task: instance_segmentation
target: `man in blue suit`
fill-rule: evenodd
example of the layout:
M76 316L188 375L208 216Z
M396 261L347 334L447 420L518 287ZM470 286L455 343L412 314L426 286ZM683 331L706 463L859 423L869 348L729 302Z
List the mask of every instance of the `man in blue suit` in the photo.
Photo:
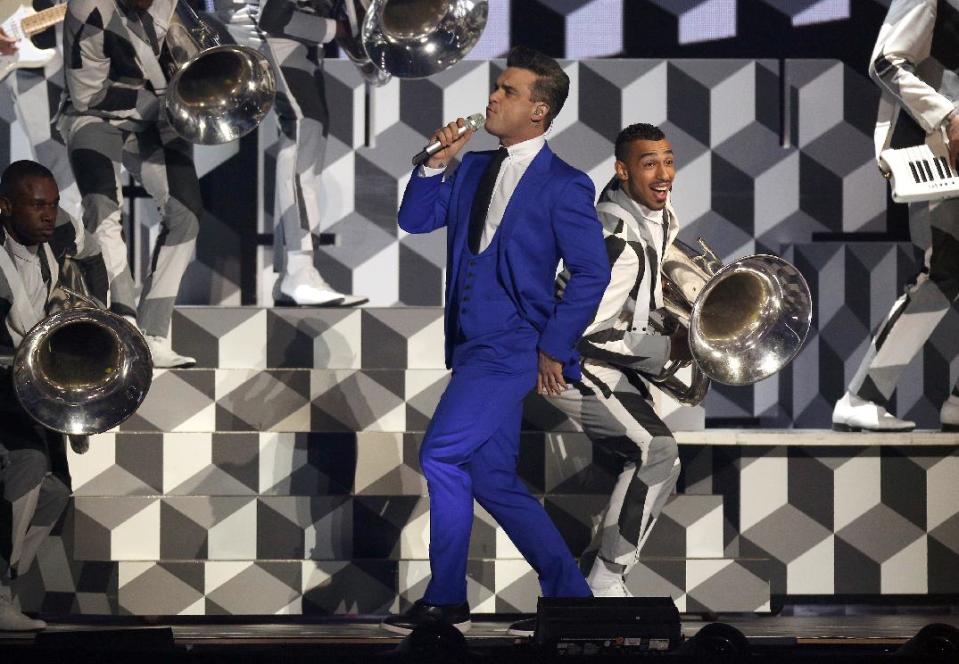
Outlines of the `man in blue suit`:
M591 592L564 541L538 501L529 493L516 472L523 399L535 385L541 394L559 394L567 381L581 378L575 344L595 313L611 274L601 227L594 209L594 187L587 176L559 159L547 146L544 135L568 96L569 78L552 58L526 48L513 49L489 99L485 129L500 140L499 151L465 153L456 172L443 174L447 165L473 135L469 130L457 137L462 119L437 131L432 138L445 146L411 176L399 213L399 226L410 233L423 233L447 226L448 252L445 324L447 366L453 370L451 380L438 405L419 453L430 496L430 558L432 577L424 596L403 614L386 618L383 627L404 634L423 623L444 622L465 631L471 626L465 579L474 498L496 519L538 574L544 596L587 597ZM555 302L553 282L560 258L573 276L561 302Z

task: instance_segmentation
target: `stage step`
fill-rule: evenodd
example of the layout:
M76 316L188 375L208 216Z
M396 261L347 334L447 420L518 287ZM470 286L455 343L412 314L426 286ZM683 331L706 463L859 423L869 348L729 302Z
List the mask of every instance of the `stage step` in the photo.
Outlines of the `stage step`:
M89 451L80 456L68 451L76 496L135 495L215 495L232 496L255 495L426 495L425 482L419 470L419 449L423 434L373 432L351 433L118 433L93 435ZM539 494L555 492L573 494L608 493L622 464L600 451L581 433L529 433L522 434L518 467L519 473L533 492Z
M375 369L444 369L443 307L288 308L180 306L174 312L171 331L173 346L178 352L196 357L199 368L257 369L276 368Z
M290 432L423 431L448 380L448 372L443 369L383 369L365 370L343 369L186 369L155 371L153 384L144 402L135 414L120 425L119 430L127 432Z
M156 372L157 383L140 412L142 418L126 424L124 430L193 431L274 430L278 431L337 430L422 430L446 382L444 373L399 376L379 371L445 371L443 307L288 308L182 306L175 309L171 331L174 349L197 359L197 370L192 373ZM678 430L702 430L704 416L702 408L685 407L665 398L658 409L666 424ZM556 421L555 409L548 407L531 411L530 430L548 429L535 423ZM316 380L285 372L285 370L337 370ZM247 371L233 374L204 373L202 369ZM314 402L315 408L303 410L303 399ZM412 402L410 408L401 407L404 396ZM334 389L322 398L315 390ZM359 402L353 409L339 402ZM289 391L277 384L290 382Z
M390 560L426 559L429 553L429 500L424 496L153 496L97 497L74 497L74 559L89 561L305 560L383 559ZM706 495L679 495L671 497L643 552L650 557L693 558L724 556L722 497ZM543 497L546 508L574 552L586 550L606 503L605 497L555 494ZM477 506L471 540L471 557L503 560L523 558L503 531L489 514Z
M173 369L154 371L153 384L138 411L118 427L122 432L363 432L367 431L424 432L449 379L449 372L442 369ZM531 394L527 401L524 430L576 431L578 426L538 395ZM702 429L702 408L668 407L663 420L676 431Z
M48 576L61 582L56 590L25 595L23 609L82 615L321 615L346 614L381 615L391 611L403 610L422 595L430 573L427 560L392 561L355 559L322 561L290 561L250 560L183 562L130 561L105 563L73 563L73 577L69 568ZM768 612L771 604L764 561L752 559L660 559L640 562L630 576L630 589L635 593L672 596L682 613ZM534 613L540 588L535 572L522 560L471 559L468 564L468 600L475 613ZM39 581L35 572L23 580L30 584ZM64 562L47 560L48 565Z

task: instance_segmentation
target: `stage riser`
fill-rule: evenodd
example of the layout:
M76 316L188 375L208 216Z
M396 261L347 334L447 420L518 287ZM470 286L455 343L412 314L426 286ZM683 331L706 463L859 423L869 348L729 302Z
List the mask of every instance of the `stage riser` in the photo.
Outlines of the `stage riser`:
M404 609L421 596L429 573L428 561L259 561L75 563L74 567L78 586L70 586L69 574L60 573L63 582L57 592L49 592L42 602L23 601L26 609L89 615L287 615L377 614ZM681 612L764 612L770 609L769 585L764 580L763 561L736 560L661 560L641 562L629 586L635 594L658 595L671 594ZM485 613L535 612L538 583L536 573L522 560L473 560L468 563L468 598L473 611ZM49 556L42 562L47 566L57 563Z
M179 495L241 496L246 495L426 495L426 484L419 468L419 451L423 433L199 433L110 433L93 436L90 451L81 456L68 452L76 496ZM843 463L859 456L890 459L898 455L912 456L924 464L949 460L959 448L959 434L921 432L904 436L851 433L711 430L677 434L684 466L680 481L690 493L720 493L720 478L731 476L720 464L768 454L782 458L804 456ZM621 460L593 444L582 432L522 433L517 472L535 494L553 493L606 495L621 468Z
M449 379L449 372L444 369L176 369L155 371L150 391L138 411L118 427L119 432L196 433L233 432L424 432ZM577 431L578 427L537 396L530 394L524 430ZM695 430L703 427L702 409L686 407L671 401L663 406L663 421L678 430Z
M774 595L861 596L892 601L899 594L959 595L959 468L959 447L819 447L749 446L680 446L684 470L678 489L681 493L723 494L726 523L726 555L768 558Z
M443 307L348 308L177 307L172 324L172 341L177 351L197 358L197 367L240 369L290 368L353 369L444 369L443 330Z
M679 488L684 498L674 498L647 545L646 553L657 565L679 549L657 549L659 543L692 547L691 536L698 529L710 533L709 547L715 547L715 502L722 495L722 551L724 559L767 559L758 578L768 580L773 596L855 597L896 603L901 595L959 594L959 482L959 447L822 447L680 445L684 469ZM415 458L416 440L411 436L402 443L405 471L397 471L398 457L367 473L364 486L331 488L330 467L297 466L309 493L326 481L326 496L305 498L307 504L341 505L346 519L353 515L352 540L339 546L357 558L381 557L380 564L396 564L404 549L422 552L426 539L426 513ZM543 474L550 465L529 452L537 447L527 440L519 463L527 483L541 495L572 551L587 551L613 475L600 455L595 457L583 440L579 445L566 436L562 472ZM74 550L106 550L105 527L77 529L72 509L43 550L41 570L28 576L27 601L59 602L78 593L109 593L105 581L118 563L72 560ZM474 522L473 556L478 559L499 559L499 564L521 564L499 529L481 512ZM251 479L247 495L222 498L247 508L255 519L257 506L273 500L294 506L298 499L258 492L296 493L298 484L279 472L261 486ZM164 504L172 507L178 499L204 506L202 512L212 514L216 500L199 496L80 496L76 502L144 501L158 516ZM196 483L195 490L217 486L216 472L237 471L244 463L223 469L200 453L177 477L208 476L210 484ZM150 455L142 439L119 456L131 459L141 457L158 468L170 468L170 462ZM153 450L164 453L187 443L187 435L142 436L155 443ZM306 549L303 522L295 519L280 523L290 529L284 545ZM146 541L158 542L170 536L153 516L151 524L135 531ZM398 449L397 437L366 434L357 439L379 439L381 447ZM190 482L160 475L149 481L188 487ZM208 531L179 519L176 528L202 535ZM111 469L141 472L146 468L121 461ZM93 475L78 487L82 493L98 487ZM363 532L375 535L358 541L357 514L362 514ZM144 517L142 511L128 510L131 527ZM648 574L634 573L632 583L650 583ZM214 446L232 444L228 435L213 438ZM141 436L125 435L119 437L123 448ZM682 504L698 506L696 511L680 513ZM377 485L378 496L358 494ZM288 464L281 451L275 455L279 466ZM249 450L261 450L254 435ZM603 480L586 468L606 472ZM169 563L145 561L160 569ZM218 456L229 467L229 453ZM325 458L320 446L313 459ZM704 503L685 502L700 495ZM202 563L181 563L194 570ZM653 567L653 561L644 559L641 566ZM284 446L265 446L275 452Z
M444 385L442 310L436 307L351 310L182 307L175 312L173 331L176 349L197 357L200 370L157 372L156 385L138 417L123 425L122 430L224 431L261 430L423 430ZM815 305L814 327L804 348L791 366L775 377L746 388L714 384L702 408L681 408L674 402L663 402L664 420L676 430L701 430L703 417L761 422L773 427L828 427L833 403L840 397L864 354L871 334L897 295L897 285L908 280L916 268L912 245L891 243L818 243L784 246L784 255L798 265L812 285ZM917 420L922 428L938 427L938 407L959 374L958 360L959 340L948 332L959 324L959 313L950 310L927 346L905 370L895 401L896 413ZM528 429L570 430L566 418L547 403L532 399L527 410ZM366 401L363 416L343 401ZM411 401L407 408L396 408L404 395ZM301 370L328 371L305 378ZM836 288L845 281L857 283L855 288ZM293 392L277 386L276 382L288 382ZM269 403L255 398L262 394L271 396ZM311 409L303 411L304 399L311 401ZM180 394L189 394L186 410Z
M322 495L403 496L426 496L426 483L420 471L419 456L422 434L370 433L281 434L277 433L160 434L124 433L94 435L88 453L81 455L68 452L76 496L130 496L187 495L218 496L271 495L317 496ZM534 494L608 495L622 467L622 459L596 446L582 433L523 433L517 470Z
M120 561L233 560L273 560L426 559L429 553L429 503L426 497L304 497L282 496L238 497L172 496L164 497L78 497L74 499L76 538L72 556L79 560ZM663 511L663 526L652 533L646 551L652 557L697 558L723 558L722 498L718 496L674 496ZM476 558L523 559L504 532L487 513L477 507L469 555ZM559 522L571 517L598 518L604 505L594 497L559 495L545 496L546 510ZM589 514L581 514L584 502L590 507Z

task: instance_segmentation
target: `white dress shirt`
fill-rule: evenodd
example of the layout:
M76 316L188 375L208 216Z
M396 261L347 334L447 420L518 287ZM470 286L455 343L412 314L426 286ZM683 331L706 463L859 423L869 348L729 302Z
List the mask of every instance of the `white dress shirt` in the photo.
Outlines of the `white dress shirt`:
M530 164L547 142L544 134L506 148L509 155L502 162L493 191L480 244L479 251L484 251L490 244L502 220L511 197ZM430 168L423 164L420 176L430 177L442 173L446 168Z

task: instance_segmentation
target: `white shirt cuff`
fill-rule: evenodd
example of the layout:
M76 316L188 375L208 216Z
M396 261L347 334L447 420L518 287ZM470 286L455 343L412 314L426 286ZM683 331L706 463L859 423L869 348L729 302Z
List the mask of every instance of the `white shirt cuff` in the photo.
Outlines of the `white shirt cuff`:
M441 174L445 172L446 168L445 166L441 168L433 168L426 166L424 163L420 168L418 175L421 177L433 177Z

